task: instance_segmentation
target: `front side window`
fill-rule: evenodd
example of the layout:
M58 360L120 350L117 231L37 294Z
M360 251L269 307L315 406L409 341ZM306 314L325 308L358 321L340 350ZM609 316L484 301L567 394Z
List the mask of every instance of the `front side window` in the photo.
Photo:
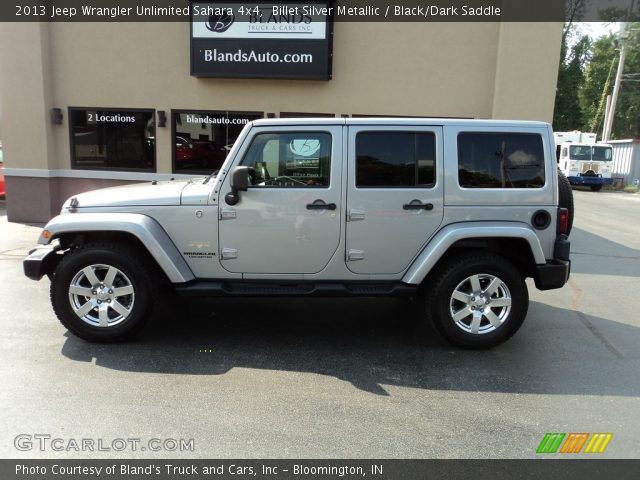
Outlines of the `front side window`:
M155 171L156 166L155 129L154 110L144 110L86 109L70 108L71 162L72 168L81 169L99 169Z
M356 187L361 188L383 187L428 188L433 186L435 181L435 135L430 132L377 132L358 132L356 139Z
M467 188L539 188L545 184L544 153L542 138L539 134L517 133L499 133L465 132L459 134L457 139L458 153L458 166L459 186Z
M250 167L251 184L256 187L305 188L313 187L320 188L330 187L330 171L332 138L329 133L321 132L287 132L285 133L262 133L255 136L241 164Z

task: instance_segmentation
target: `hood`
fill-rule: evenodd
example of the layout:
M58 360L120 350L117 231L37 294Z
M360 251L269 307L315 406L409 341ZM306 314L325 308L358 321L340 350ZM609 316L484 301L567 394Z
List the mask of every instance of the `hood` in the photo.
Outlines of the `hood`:
M141 183L95 190L75 195L66 200L62 209L66 211L74 203L76 208L80 209L90 207L107 207L177 205L181 204L181 194L184 187L193 181L169 181Z

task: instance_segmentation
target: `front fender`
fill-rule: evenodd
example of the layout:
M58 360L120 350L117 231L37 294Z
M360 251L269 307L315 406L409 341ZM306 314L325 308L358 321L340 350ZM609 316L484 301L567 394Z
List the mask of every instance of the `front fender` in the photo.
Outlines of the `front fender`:
M45 245L65 233L100 232L121 232L128 233L136 237L148 251L172 283L181 283L193 280L195 276L166 232L157 221L145 215L129 213L71 213L56 216L46 225L38 240L39 244ZM49 232L46 236L43 232Z
M545 256L538 237L530 227L524 223L510 222L468 222L448 225L437 233L422 252L418 255L401 281L410 284L420 284L450 247L458 241L466 239L481 238L518 238L526 240L530 248L536 264L540 265L546 263Z

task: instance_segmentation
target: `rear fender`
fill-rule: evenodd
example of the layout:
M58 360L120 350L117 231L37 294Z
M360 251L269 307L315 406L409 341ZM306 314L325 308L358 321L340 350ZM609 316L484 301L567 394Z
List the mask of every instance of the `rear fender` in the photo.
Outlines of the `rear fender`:
M460 240L479 238L517 238L526 240L530 248L535 263L539 265L547 263L538 237L532 229L524 223L510 222L469 222L465 223L451 224L439 231L416 258L404 276L402 281L409 284L420 284L426 277L436 264L446 253L450 247Z

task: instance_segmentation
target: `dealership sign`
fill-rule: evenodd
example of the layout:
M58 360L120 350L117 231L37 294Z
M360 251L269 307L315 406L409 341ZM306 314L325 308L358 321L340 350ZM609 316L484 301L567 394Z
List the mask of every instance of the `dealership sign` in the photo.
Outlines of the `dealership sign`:
M309 4L292 2L281 4L254 1L250 4L230 3L192 2L191 7L191 75L199 77L307 79L331 80L333 24L329 0Z

